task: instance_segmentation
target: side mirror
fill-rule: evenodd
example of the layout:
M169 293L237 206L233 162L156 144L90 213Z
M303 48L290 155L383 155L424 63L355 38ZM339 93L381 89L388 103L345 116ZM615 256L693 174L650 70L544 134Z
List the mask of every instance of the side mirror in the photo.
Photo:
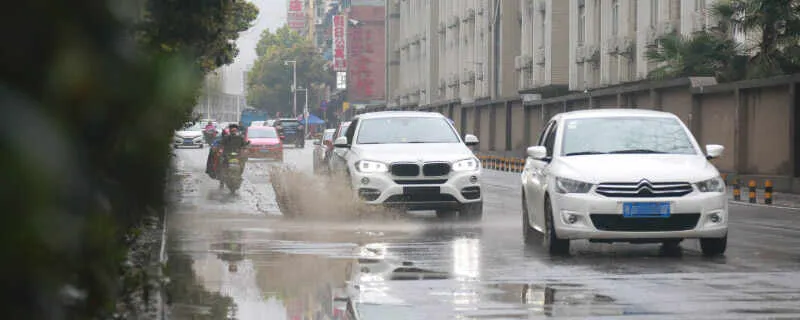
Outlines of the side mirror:
M315 145L319 145L321 144L320 140L314 140L313 144Z
M546 160L547 156L547 148L543 146L532 146L527 148L526 152L529 157L535 160Z
M709 160L720 157L724 151L724 146L715 144L708 144L710 145L706 145L706 158Z
M464 140L464 141L467 146L471 146L478 145L479 143L479 139L474 135L470 134L466 134Z
M347 137L343 136L342 137L338 137L334 142L334 146L338 148L348 148L351 146L348 144Z

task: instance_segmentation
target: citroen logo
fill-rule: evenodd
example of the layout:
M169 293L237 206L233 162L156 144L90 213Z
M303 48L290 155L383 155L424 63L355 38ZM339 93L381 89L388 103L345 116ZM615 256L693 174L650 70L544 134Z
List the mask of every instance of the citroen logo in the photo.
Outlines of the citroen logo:
M653 186L652 185L648 180L644 179L642 179L637 185L637 192L641 194L652 194L653 190L652 191Z

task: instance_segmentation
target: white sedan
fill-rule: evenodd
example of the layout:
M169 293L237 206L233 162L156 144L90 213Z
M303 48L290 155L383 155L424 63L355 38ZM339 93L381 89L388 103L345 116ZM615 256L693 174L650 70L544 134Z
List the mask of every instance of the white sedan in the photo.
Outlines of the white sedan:
M665 247L677 248L683 239L698 238L704 255L723 255L726 249L728 226L728 206L725 183L717 169L708 161L721 155L724 149L721 145L707 145L704 153L689 130L678 117L669 113L645 110L625 109L606 109L569 112L556 115L546 126L537 144L527 149L528 158L521 176L523 190L523 234L526 244L532 243L537 233L542 235L542 242L551 254L568 254L571 240L587 239L593 242L663 243Z

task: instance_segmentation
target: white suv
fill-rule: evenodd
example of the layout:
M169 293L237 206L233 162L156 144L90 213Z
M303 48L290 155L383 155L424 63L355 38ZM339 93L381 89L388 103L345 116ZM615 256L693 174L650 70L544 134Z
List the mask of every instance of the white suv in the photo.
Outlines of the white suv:
M663 243L665 248L677 249L682 239L699 238L704 255L722 255L726 249L728 225L728 206L725 183L718 171L708 160L720 156L725 148L719 145L707 145L704 153L686 126L673 114L655 111L630 109L606 109L570 112L557 115L546 125L537 145L527 148L528 158L522 175L523 213L522 223L523 233L526 244L532 243L536 232L543 234L543 244L551 254L565 254L569 252L570 240L585 239L595 242Z
M459 213L459 218L466 220L479 220L482 216L481 167L480 163L468 146L477 145L478 139L473 135L468 135L462 140L449 120L441 114L428 112L390 111L363 114L354 118L344 136L337 138L334 142L335 147L344 149L339 156L345 165L347 178L359 198L367 204L395 205L411 210L436 210L438 217L449 217Z

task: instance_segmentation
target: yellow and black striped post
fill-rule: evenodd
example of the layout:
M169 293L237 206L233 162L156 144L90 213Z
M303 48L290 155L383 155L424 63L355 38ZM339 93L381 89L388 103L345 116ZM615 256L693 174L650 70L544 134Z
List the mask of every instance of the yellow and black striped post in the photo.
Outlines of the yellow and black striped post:
M741 190L740 181L738 178L734 180L733 189L733 197L735 201L740 201L741 199Z
M755 180L750 180L748 184L749 192L748 196L749 198L749 203L757 203L756 196L756 187L757 185Z
M772 204L773 202L773 184L771 180L766 180L765 182L764 199L764 203L767 204Z

